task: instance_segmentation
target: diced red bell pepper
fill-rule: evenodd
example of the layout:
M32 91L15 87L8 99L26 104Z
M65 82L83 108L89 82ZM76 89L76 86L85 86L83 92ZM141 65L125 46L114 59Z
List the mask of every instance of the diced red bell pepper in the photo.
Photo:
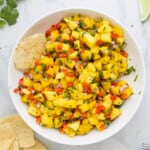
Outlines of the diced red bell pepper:
M112 33L111 35L113 39L116 39L120 36L118 34Z
M57 50L60 51L62 50L62 44L58 44L57 46Z
M99 129L102 131L103 130L106 128L105 124L103 124L105 123L101 124Z
M56 29L60 30L61 26L61 25L62 24L58 23L54 26L56 26Z
M15 88L13 91L14 93L18 93L19 92L19 88Z
M110 84L113 86L117 86L118 84L118 82L115 82L115 81Z
M84 53L85 51L84 47L83 49L82 47L81 53Z
M126 93L122 93L120 97L122 98L120 99L126 100L128 97Z
M115 101L117 97L116 95L110 95L110 99L113 101Z
M57 57L60 58L65 58L69 55L65 52L59 52L58 54L57 52Z
M67 82L67 87L73 87L73 82Z
M63 90L61 87L57 87L56 89L55 87L55 91L60 94L64 91Z
M120 54L125 57L127 58L128 57L128 53L126 51L122 50L121 52L120 50Z
M104 105L97 103L96 106L96 113L98 114L101 113L104 109L105 111L105 109Z
M74 42L74 37L72 36L70 36L69 39L72 45Z
M40 61L38 60L36 61L35 62L35 66L36 66L40 65Z
M66 72L66 76L73 77L74 75L74 73L72 72Z
M23 79L22 77L19 81L19 85L22 86L23 84Z
M45 31L45 36L48 37L51 33L52 31L56 29L56 25L55 24L53 25L48 29Z
M36 119L36 123L39 124L41 123L41 116L37 116Z
M74 52L74 48L70 47L69 49L70 53L73 53Z
M103 42L102 40L98 40L96 43L96 45L100 46L104 43Z
M100 97L103 97L104 95L104 93L100 91L99 91L97 95Z
M92 92L92 90L91 85L86 82L84 82L82 83L83 89L83 93L91 94Z

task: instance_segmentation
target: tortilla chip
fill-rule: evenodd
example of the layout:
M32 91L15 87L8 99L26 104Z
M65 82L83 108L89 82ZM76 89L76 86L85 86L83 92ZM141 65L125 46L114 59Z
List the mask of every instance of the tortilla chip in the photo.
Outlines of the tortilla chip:
M36 140L36 141L35 145L29 148L25 148L21 150L47 150L47 148L43 145L40 143L38 143L40 142Z
M33 129L29 128L30 127L26 124L25 123L18 115L15 120L14 119L12 123L11 123L14 130L17 136L20 149L21 148L25 148L33 146L35 143L34 135L32 130Z
M35 145L35 141L33 132L31 128L23 121L19 115L13 115L9 117L7 117L5 118L0 120L0 125L6 123L6 122L10 124L14 131L17 137L18 143L20 148L25 148L30 147L34 145Z
M5 123L9 123L14 121L15 119L19 117L19 116L20 115L16 114L14 115L13 115L0 119L0 125Z
M38 141L34 139L34 135L32 129L28 127L26 123L23 121L19 115L14 115L1 119L0 120L0 150L20 150L18 149L25 150L47 150L44 145L43 145Z
M12 144L16 137L14 132L10 125L7 123L4 123L0 124L0 150L8 150L11 144Z
M19 44L18 44L14 54L14 62L16 69L22 70L27 69L29 69L33 67L36 60L38 60L41 56L42 55L45 53L45 49L46 39L44 34L35 34L33 35L28 37L20 41Z
M11 145L10 144L9 150L19 150L19 147L18 142L16 137L15 139Z

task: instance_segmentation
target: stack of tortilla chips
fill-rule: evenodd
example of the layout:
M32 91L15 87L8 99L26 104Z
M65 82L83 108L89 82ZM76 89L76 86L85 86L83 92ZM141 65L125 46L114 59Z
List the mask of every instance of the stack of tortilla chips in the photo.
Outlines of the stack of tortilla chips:
M34 134L31 128L29 128L25 122L21 119L19 115L15 115L2 119L0 119L0 150L47 150L41 143L34 138Z

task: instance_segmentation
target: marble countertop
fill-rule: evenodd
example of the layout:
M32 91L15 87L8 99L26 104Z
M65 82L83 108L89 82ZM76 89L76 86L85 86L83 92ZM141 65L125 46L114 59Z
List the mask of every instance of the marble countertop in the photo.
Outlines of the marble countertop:
M124 145L130 150L137 150L140 143L146 138L150 140L150 116L149 118L150 111L149 106L150 108L150 99L149 101L150 93L149 91L150 87L150 80L148 77L150 74L150 66L149 62L150 58L150 19L143 23L140 22L140 15L138 1L136 0L108 0L110 1L103 0L99 0L95 1L91 0L17 0L18 4L19 16L17 23L15 25L1 29L0 30L0 61L1 59L0 68L1 71L0 76L0 118L11 114L16 113L16 111L13 105L9 96L7 85L7 72L9 57L14 44L21 33L23 33L24 29L37 19L45 14L57 9L67 8L74 7L80 7L91 8L100 11L104 12L112 16L117 19L128 28L131 33L139 44L145 61L147 79L146 84L143 100L140 107L137 112L134 116L132 120L119 132L115 135L106 141L105 141L100 144L109 143L109 140L116 139ZM99 149L100 143L91 145L90 146L74 147L62 145L57 144L39 137L48 147L48 149L59 150L80 149L84 149L88 150L92 149L94 150ZM113 147L113 144L111 149L120 150Z

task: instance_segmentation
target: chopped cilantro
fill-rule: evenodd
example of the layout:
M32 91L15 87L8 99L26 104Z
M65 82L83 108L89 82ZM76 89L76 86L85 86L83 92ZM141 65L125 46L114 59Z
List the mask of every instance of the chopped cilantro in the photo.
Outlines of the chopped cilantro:
M99 86L100 83L95 79L93 79L92 83L95 83Z
M3 7L0 12L0 17L7 21L8 24L11 25L15 24L19 14L17 10L18 9L13 8L13 10L9 5L4 7Z
M126 72L127 75L131 74L131 73L136 71L134 67L132 66L128 68Z
M13 0L7 0L7 5L8 5L12 8L16 8L17 7L17 3Z
M62 119L60 118L58 118L60 124L61 122L62 124Z
M0 19L0 28L3 28L5 26L6 22L4 20Z
M44 72L46 69L46 64L42 63L41 65Z
M12 25L16 23L17 21L17 17L18 19L19 13L17 9L16 10L17 4L15 0L6 0L6 3L4 3L4 0L0 0L0 4L2 7L0 9L0 28L4 27L4 24L5 26L7 22L9 24L7 25Z
M121 51L123 49L123 45L118 45L118 47Z
M3 5L4 1L5 0L0 0L0 5Z
M68 52L68 50L63 49L62 52Z
M91 55L91 59L94 60L95 54L93 52Z
M62 110L60 115L62 115L63 116L65 112L63 111Z
M99 75L102 80L103 76L103 71L100 71L99 74Z
M86 34L85 30L82 34L82 38L84 35L85 34Z
M114 69L115 65L112 65L111 68L111 70Z
M70 98L71 96L68 90L67 90L63 93L65 94L65 98Z
M138 78L138 75L136 75L134 79L134 82L136 82Z
M79 23L79 25L81 28L85 28L86 27L86 23L82 21Z
M76 44L74 44L73 48L76 49L78 49L78 45Z
M104 122L107 128L111 123L111 121L109 120L104 120Z
M95 36L96 32L95 34L95 31L91 30L87 32L89 32L92 36Z
M43 101L45 102L43 103L46 108L47 106L47 101Z

